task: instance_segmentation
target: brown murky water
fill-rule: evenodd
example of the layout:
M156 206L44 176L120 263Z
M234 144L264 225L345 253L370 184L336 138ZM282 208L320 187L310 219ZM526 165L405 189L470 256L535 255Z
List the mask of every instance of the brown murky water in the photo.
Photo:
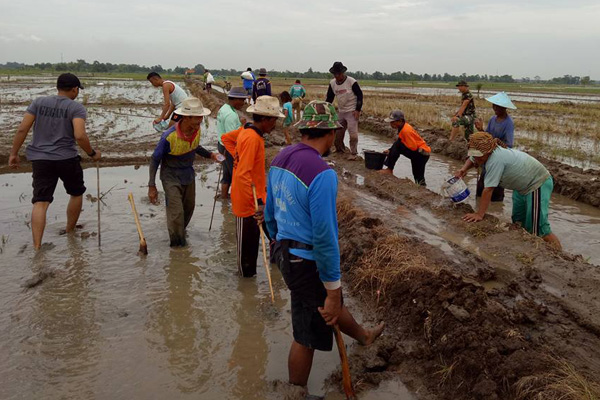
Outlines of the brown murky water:
M227 203L217 202L212 232L208 230L217 173L216 166L204 164L198 167L196 210L188 230L189 248L169 249L163 205L150 205L146 199L147 168L122 167L101 169L102 193L115 186L103 199L106 204L102 206L102 247L98 248L97 237L87 235L96 233L96 202L85 199L81 218L84 228L73 236L60 236L67 196L59 186L48 214L44 250L34 255L30 242L31 174L0 174L1 274L0 323L0 399L42 398L152 399L179 398L224 399L251 399L280 398L271 392L270 381L287 379L287 354L291 340L289 294L277 269L272 269L276 299L275 305L271 304L266 276L261 262L256 279L239 279L235 265L235 223ZM336 390L324 387L324 381L339 364L338 352L316 353L309 386L311 393L336 398ZM149 249L148 257L137 256L138 239L127 195L131 191L134 195ZM380 389L381 396L364 398L412 398L400 383ZM42 271L53 275L34 288L24 289L25 282ZM89 194L95 195L95 169L87 169L85 173ZM356 346L346 337L348 347Z

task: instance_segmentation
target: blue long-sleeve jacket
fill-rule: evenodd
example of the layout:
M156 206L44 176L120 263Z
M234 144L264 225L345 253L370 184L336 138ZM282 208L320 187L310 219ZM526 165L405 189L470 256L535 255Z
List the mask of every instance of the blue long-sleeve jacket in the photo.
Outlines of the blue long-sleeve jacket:
M289 239L313 246L312 250L291 248L290 253L299 257L315 261L322 281L327 289L332 290L340 288L340 258L336 207L337 187L337 174L322 159L317 150L300 142L283 150L272 162L268 177L267 198L265 209L265 219L270 235L278 240Z

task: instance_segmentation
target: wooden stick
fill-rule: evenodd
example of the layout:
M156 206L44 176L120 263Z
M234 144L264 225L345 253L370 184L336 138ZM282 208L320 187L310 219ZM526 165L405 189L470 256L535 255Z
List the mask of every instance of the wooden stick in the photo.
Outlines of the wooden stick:
M98 196L97 202L98 207L97 211L98 227L98 245L100 248L101 244L101 214L100 205L101 201L100 194L100 172L99 161L96 161L97 179L97 198Z
M266 254L266 242L265 235L263 229L262 224L259 224L259 227L262 244L263 259L268 280L271 295L272 303L274 303L274 294L270 272L270 264ZM258 204L256 192L256 188L254 184L252 184L252 188L255 206L255 209L258 213L259 207L258 209Z
M143 234L137 211L135 205L133 195L132 193L129 193L128 198L131 205L135 220L139 237L140 242L139 253L146 255L148 254L147 245L145 238Z
M214 215L216 204L217 197L220 183L222 171L223 171L223 164L222 162L219 171L217 183L213 205L211 216L211 218L209 228L209 232L211 231Z
M333 328L340 357L341 361L342 374L344 391L346 395L346 399L356 399L355 394L353 389L352 384L349 365L345 346L342 335L339 328L338 324L335 324Z

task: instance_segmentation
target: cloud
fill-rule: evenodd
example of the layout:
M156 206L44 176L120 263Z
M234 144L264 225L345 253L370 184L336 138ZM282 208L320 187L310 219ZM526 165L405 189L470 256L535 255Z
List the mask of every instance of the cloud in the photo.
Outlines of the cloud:
M44 40L39 37L35 35L31 34L28 35L24 34L16 34L12 36L10 36L0 35L0 41L7 43L12 42L41 42Z

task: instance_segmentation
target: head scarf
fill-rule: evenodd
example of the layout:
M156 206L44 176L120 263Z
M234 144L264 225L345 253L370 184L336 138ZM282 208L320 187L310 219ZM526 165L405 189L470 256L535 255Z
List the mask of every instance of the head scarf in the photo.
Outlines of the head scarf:
M484 155L492 153L496 149L498 145L504 148L507 148L507 145L498 138L493 138L489 133L485 132L478 132L471 135L469 140L468 147L470 149L475 149L479 151Z

